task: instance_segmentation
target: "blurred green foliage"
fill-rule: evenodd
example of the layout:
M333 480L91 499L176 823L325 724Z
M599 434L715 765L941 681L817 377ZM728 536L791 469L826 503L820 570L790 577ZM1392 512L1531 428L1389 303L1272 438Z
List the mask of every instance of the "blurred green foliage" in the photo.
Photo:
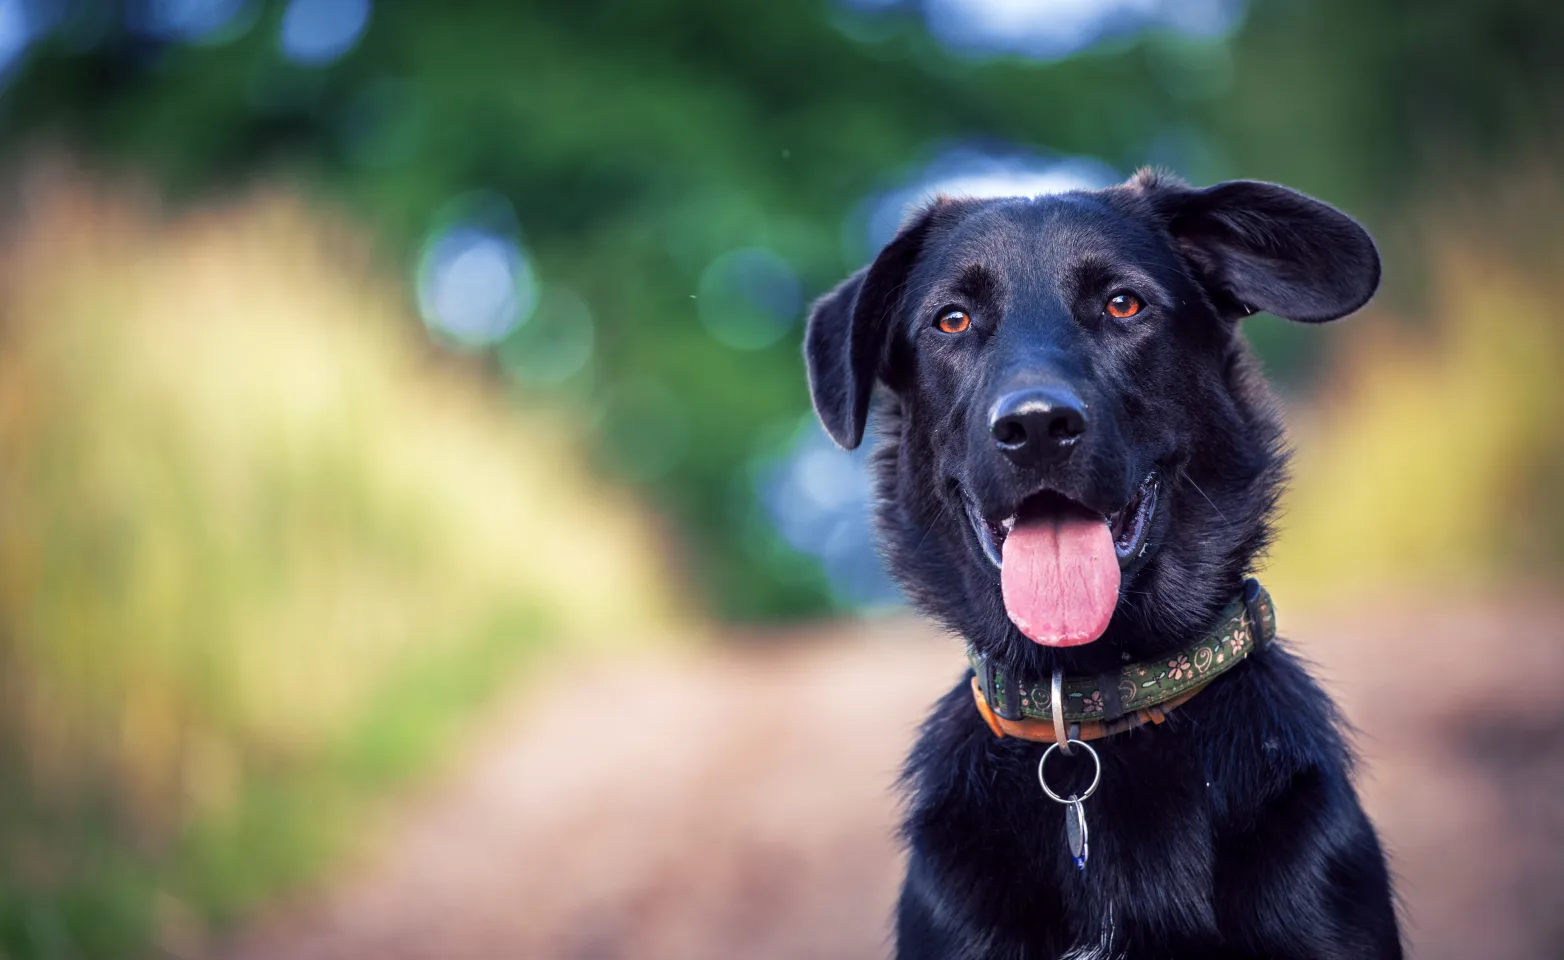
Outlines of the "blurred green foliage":
M300 180L355 211L409 258L450 200L472 189L494 190L512 202L542 279L580 292L599 322L590 373L531 401L580 405L599 413L594 437L609 468L629 435L680 446L668 469L641 479L695 547L688 561L712 607L732 618L817 611L828 598L822 576L798 576L798 557L764 545L744 464L788 438L808 407L795 335L750 353L723 346L699 324L694 296L703 267L734 248L761 246L785 258L814 296L868 256L843 219L872 193L904 182L945 145L981 140L1005 148L1097 157L1124 173L1147 161L1165 162L1197 182L1239 175L1280 180L1331 199L1382 227L1430 176L1473 171L1538 143L1538 120L1564 108L1564 12L1554 1L1269 0L1255 4L1233 38L1200 40L1164 32L1128 33L1056 63L958 56L939 46L905 3L865 9L830 2L740 4L711 0L467 3L401 0L376 4L361 45L329 67L296 67L277 53L280 4L266 4L240 35L198 45L156 41L118 27L119 6L79 2L35 49L0 101L0 137L10 150L42 140L155 173L177 196L209 196L256 175ZM1305 373L1320 341L1272 323L1252 325L1266 359L1284 378ZM625 385L673 399L652 411L615 398Z

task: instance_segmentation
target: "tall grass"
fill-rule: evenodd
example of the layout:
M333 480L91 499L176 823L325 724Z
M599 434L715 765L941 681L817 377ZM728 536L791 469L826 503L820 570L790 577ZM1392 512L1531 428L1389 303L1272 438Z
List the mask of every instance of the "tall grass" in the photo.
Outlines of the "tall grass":
M1308 405L1296 410L1294 482L1286 503L1284 528L1268 575L1281 592L1309 601L1384 590L1489 590L1509 582L1533 588L1557 579L1564 562L1564 324L1556 278L1564 275L1564 240L1553 227L1564 212L1564 198L1551 179L1523 179L1484 205L1439 203L1443 215L1420 222L1423 256L1403 265L1402 287L1418 284L1415 314L1380 306L1348 323L1329 374Z
M479 378L428 355L405 313L402 282L378 270L364 240L280 193L169 220L150 207L41 170L23 181L0 244L0 758L0 957L119 956L154 941L175 954L198 950L205 927L318 868L383 785L416 769L533 650L656 640L685 621L658 533L629 502L591 477L561 426L519 413Z

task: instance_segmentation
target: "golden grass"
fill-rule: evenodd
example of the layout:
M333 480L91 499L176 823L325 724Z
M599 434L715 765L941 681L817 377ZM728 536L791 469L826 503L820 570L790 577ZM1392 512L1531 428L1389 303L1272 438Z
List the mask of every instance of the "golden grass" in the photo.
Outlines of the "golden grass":
M1296 411L1293 433L1297 450L1292 489L1285 503L1284 529L1267 575L1279 592L1306 601L1384 589L1476 591L1509 579L1533 585L1556 577L1564 557L1564 399L1564 320L1558 312L1555 278L1564 274L1564 241L1543 233L1540 239L1490 210L1490 218L1434 222L1427 233L1431 250L1423 270L1427 314L1400 318L1381 308L1353 321L1331 372L1307 408ZM1533 218L1561 206L1549 191L1530 194Z
M282 192L166 220L151 207L46 171L33 171L4 235L0 273L5 309L0 324L0 769L9 800L0 801L0 888L64 893L81 871L28 824L106 808L108 822L128 824L127 845L155 860L196 822L232 816L281 772L345 762L344 743L375 741L365 725L401 714L393 697L470 661L479 672L514 662L503 650L653 643L691 629L664 538L630 499L591 476L560 418L518 412L492 384L425 348L401 280L378 269L364 240ZM460 714L475 707L455 702L437 709Z

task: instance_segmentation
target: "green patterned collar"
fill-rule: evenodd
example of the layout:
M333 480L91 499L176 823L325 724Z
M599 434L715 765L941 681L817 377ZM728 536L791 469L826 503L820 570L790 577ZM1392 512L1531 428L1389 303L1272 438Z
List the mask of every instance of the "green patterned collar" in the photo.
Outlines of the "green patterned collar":
M1114 722L1128 714L1162 704L1199 687L1242 661L1249 653L1273 640L1276 630L1275 608L1268 593L1253 577L1245 580L1242 594L1226 608L1214 630L1194 644L1153 660L1131 663L1112 673L1063 678L1063 717L1066 722L1095 721ZM996 715L1006 720L1052 719L1049 680L1022 684L969 646L968 655L985 700Z

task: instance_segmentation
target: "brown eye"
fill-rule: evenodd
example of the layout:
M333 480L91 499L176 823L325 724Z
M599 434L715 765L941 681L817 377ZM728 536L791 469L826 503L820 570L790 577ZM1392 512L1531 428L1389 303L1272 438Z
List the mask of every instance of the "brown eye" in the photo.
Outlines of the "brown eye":
M1139 313L1142 308L1142 303L1138 297L1127 293L1122 293L1113 297L1107 302L1106 310L1109 315L1116 318L1122 319L1131 317Z
M958 334L967 330L971 322L968 314L959 310L952 310L940 317L937 324L938 328L946 334Z

